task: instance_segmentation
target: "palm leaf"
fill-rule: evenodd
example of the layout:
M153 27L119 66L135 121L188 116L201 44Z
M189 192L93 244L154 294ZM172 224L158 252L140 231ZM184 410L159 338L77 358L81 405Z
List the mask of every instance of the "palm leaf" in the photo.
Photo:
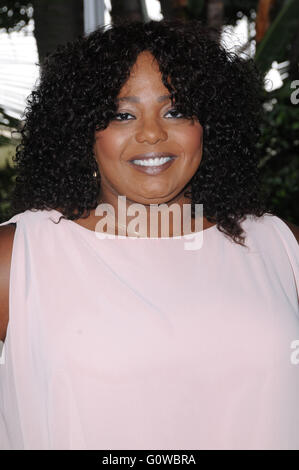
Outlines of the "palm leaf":
M256 64L258 65L259 69L265 73L271 68L273 61L281 62L286 59L286 50L299 27L299 0L285 0L284 4L269 28L264 37L257 47L255 57Z

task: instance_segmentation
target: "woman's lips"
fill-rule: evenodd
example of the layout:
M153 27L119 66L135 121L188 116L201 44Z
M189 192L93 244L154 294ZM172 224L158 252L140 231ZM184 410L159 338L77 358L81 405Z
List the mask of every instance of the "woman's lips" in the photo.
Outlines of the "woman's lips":
M159 174L169 168L173 163L175 159L176 158L171 158L171 160L166 161L164 164L155 166L143 166L136 164L131 161L128 162L132 167L138 171L139 171L148 175L155 175Z

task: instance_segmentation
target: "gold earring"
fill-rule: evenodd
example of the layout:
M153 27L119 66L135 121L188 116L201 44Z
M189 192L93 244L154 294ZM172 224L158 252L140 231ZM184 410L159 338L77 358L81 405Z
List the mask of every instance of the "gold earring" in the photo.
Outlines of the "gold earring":
M96 177L97 176L97 172L95 171L94 170L93 177Z

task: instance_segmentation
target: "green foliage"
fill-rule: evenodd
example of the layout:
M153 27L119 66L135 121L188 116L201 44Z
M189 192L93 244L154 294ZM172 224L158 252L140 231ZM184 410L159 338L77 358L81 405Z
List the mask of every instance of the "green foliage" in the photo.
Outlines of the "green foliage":
M265 111L262 127L262 136L257 146L261 152L262 157L260 163L260 167L263 173L265 191L273 208L274 212L293 223L298 224L299 220L299 207L298 203L299 197L299 135L298 131L299 125L299 105L292 104L290 96L293 91L290 87L289 81L280 89L271 93L271 97L266 97L264 105Z
M32 7L32 2L28 1L5 0L1 2L0 9L0 29L3 28L8 32L15 31L19 31L27 25L31 17L33 12Z
M258 46L256 51L255 60L260 69L265 72L270 69L271 66L274 61L283 62L286 58L288 45L291 43L298 30L299 24L299 0L286 0L283 6L271 24L260 44Z
M15 182L15 169L10 165L7 160L5 166L0 172L0 223L5 221L9 219L12 215L11 202L10 203L11 196Z
M254 13L256 12L258 4L258 0L224 0L224 25L230 25L235 26L237 21L244 16L251 18Z
M4 126L8 128L9 129L14 128L18 128L20 123L21 122L17 119L12 117L6 113L5 113L4 109L0 106L0 126Z
M246 16L249 18L255 13L258 4L258 0L223 0L224 8L224 25L236 25L236 23L241 17ZM204 23L206 20L206 14L207 0L188 0L187 5L185 11L187 18L196 18L202 20Z
M188 17L191 18L201 18L201 17L203 14L204 9L205 5L205 0L188 0L187 2L187 6L186 8Z

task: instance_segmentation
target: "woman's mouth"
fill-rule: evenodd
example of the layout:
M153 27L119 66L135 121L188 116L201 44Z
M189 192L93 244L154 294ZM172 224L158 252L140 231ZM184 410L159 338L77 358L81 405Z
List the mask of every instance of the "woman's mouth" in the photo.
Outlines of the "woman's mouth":
M164 171L171 166L176 157L171 156L167 157L138 159L127 162L137 170L141 172L145 173L149 175L155 175L160 173Z

